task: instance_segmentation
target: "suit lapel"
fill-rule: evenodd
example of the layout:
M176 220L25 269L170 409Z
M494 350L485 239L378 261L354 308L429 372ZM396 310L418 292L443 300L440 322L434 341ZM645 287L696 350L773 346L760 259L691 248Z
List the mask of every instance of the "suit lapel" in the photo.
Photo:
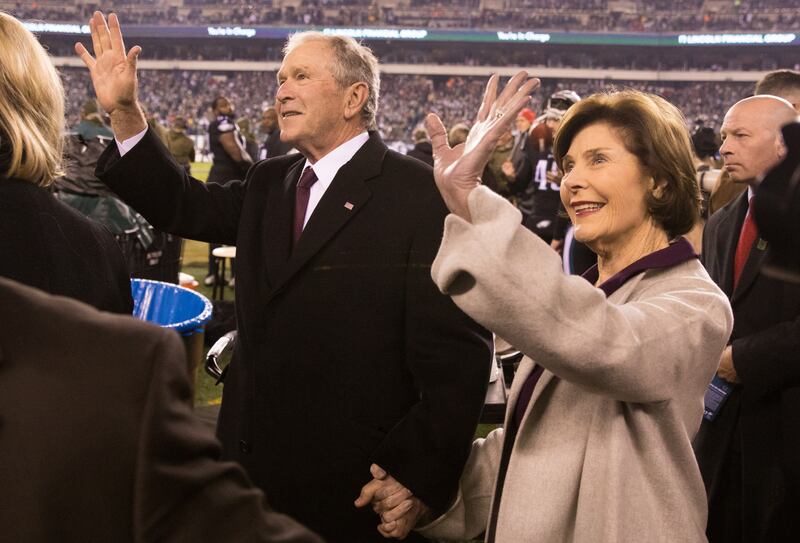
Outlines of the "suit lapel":
M291 278L303 268L313 256L319 252L335 235L339 230L357 215L371 197L371 192L366 181L380 174L384 157L387 149L376 134L371 134L370 138L352 159L339 170L331 184L314 210L295 248L285 265L280 271L274 283L271 298L281 290Z
M734 304L752 284L759 274L767 253L767 242L758 237L755 241L741 274L740 279L731 299L731 303Z
M267 274L270 286L275 285L290 256L295 194L295 187L300 177L305 160L300 159L287 170L280 192L276 191L269 198L266 204L266 215L269 219L269 225L266 229L265 240L265 253Z

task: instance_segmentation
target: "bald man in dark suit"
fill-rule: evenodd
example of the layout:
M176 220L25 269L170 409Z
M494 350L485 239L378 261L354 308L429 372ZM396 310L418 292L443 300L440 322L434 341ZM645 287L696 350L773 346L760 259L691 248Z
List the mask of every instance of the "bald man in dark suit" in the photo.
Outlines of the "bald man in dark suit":
M768 244L760 238L751 208L751 198L756 194L761 177L784 158L787 151L779 129L794 120L796 113L789 102L773 96L755 96L737 102L727 113L722 126L723 145L720 149L726 171L734 182L746 185L750 188L711 216L704 230L702 260L710 276L729 297L734 315L734 326L729 344L720 360L718 375L731 384L732 390L715 419L703 421L694 443L697 459L709 497L708 539L712 543L788 542L797 540L795 515L796 505L789 497L798 493L798 482L792 478L800 451L793 437L795 423L800 413L800 286L779 280L764 273Z

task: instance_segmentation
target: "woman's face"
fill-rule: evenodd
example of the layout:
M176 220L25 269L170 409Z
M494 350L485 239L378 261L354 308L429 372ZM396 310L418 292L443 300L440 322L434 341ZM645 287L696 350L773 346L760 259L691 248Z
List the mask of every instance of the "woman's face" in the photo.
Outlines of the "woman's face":
M575 238L599 253L613 250L642 238L636 235L653 226L653 222L648 213L644 195L654 186L653 180L645 174L636 156L627 150L616 130L606 123L599 122L587 126L577 133L563 159L564 175L561 186L561 199L574 226Z

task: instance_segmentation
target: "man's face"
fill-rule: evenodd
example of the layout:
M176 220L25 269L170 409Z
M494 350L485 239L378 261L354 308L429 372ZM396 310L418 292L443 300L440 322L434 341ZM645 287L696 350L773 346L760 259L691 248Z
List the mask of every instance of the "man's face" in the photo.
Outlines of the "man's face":
M560 125L562 119L560 118L549 117L545 119L545 123L548 128L554 133L557 131Z
M233 105L229 100L223 97L224 98L219 98L216 102L214 110L216 115L228 115L232 114L234 110Z
M521 133L525 132L530 128L531 124L529 120L520 114L515 121L516 129Z
M340 88L334 78L330 68L334 61L332 52L326 43L318 40L311 40L297 46L284 59L278 74L279 87L276 97L276 108L282 141L290 143L308 157L316 159L326 154L335 147L338 137L347 130L348 124L344 116L344 111L346 104L346 90Z
M724 162L724 167L734 182L755 184L757 179L778 163L783 156L779 127L773 121L773 117L768 110L770 104L757 100L737 103L728 111L723 122L721 133L723 142L719 150Z
M262 130L266 133L272 133L278 124L278 118L276 110L273 108L268 108L263 112L262 119Z

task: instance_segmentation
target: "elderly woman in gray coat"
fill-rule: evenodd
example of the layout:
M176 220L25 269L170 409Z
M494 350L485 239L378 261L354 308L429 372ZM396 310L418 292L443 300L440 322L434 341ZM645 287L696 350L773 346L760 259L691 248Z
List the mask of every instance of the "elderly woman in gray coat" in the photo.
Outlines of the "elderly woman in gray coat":
M575 227L575 237L598 253L598 265L581 278L562 274L559 256L537 236L521 226L520 212L480 184L478 177L498 136L524 105L537 82L520 73L497 98L497 78L491 79L475 125L465 145L449 149L441 122L433 115L426 122L434 144L436 182L452 214L446 220L444 238L432 271L435 281L466 313L526 354L512 385L504 427L475 442L451 508L436 518L398 482L373 465L374 478L361 493L381 516L379 531L388 537L403 537L414 524L426 536L452 540L473 538L486 531L486 541L503 543L542 542L705 541L706 495L690 443L702 419L704 394L732 328L732 313L726 297L709 278L683 235L698 221L699 194L692 162L690 141L680 111L657 96L632 91L592 96L569 109L557 134L553 153L564 174L560 195Z

